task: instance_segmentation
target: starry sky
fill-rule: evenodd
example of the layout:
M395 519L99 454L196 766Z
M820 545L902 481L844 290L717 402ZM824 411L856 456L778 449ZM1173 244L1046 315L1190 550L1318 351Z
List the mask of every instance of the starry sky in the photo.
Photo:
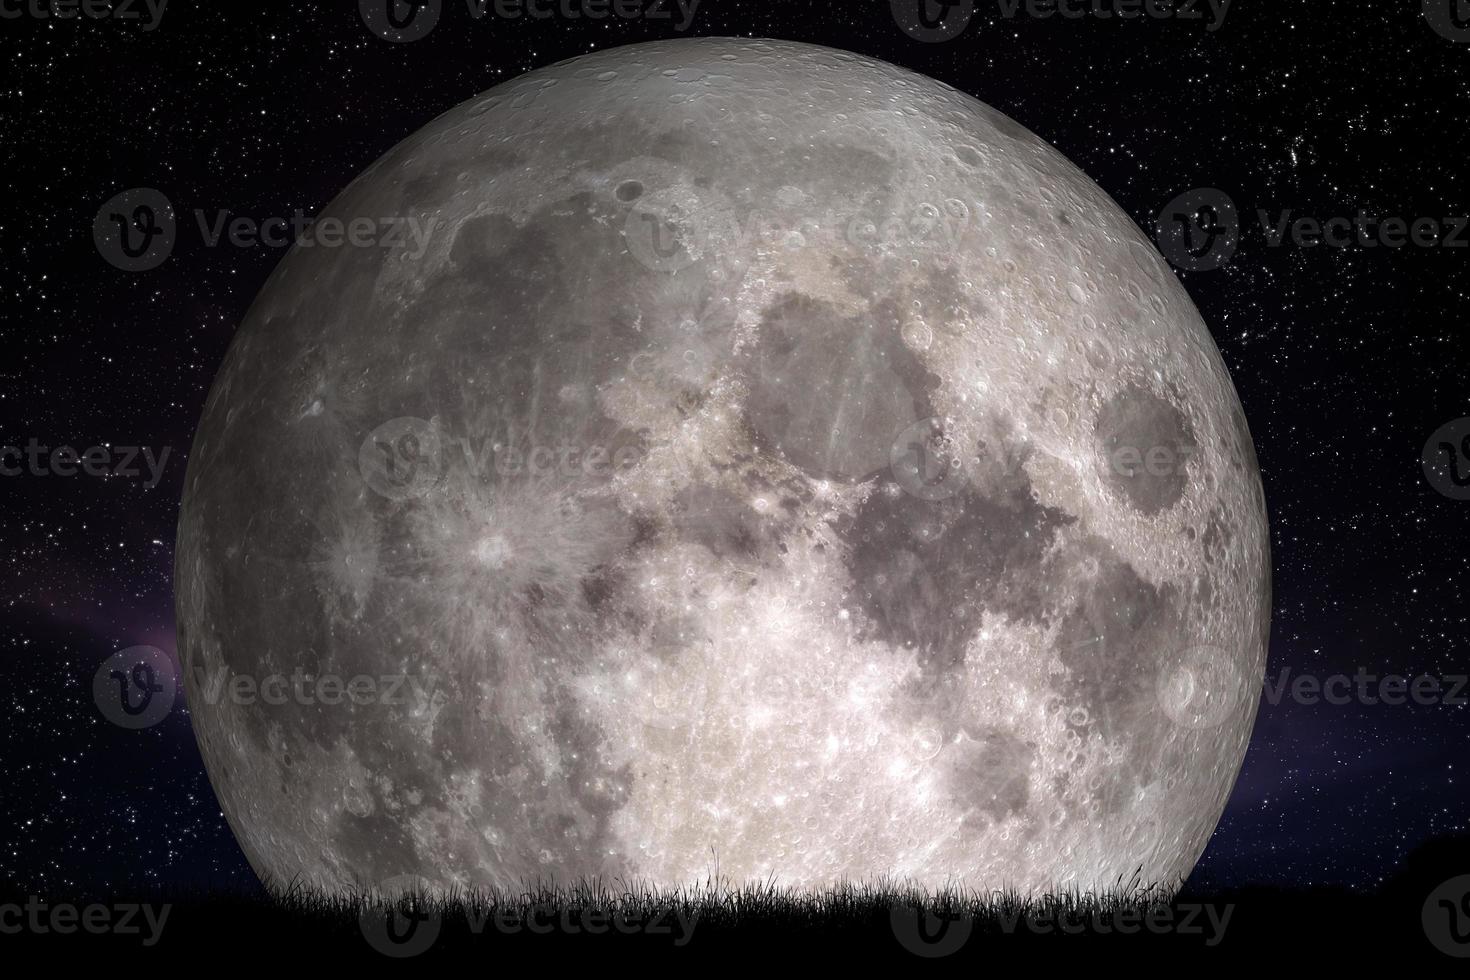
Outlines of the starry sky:
M283 251L208 245L184 231L169 261L149 272L125 273L101 260L91 230L100 205L129 187L159 188L182 213L196 208L254 217L316 212L369 163L441 112L517 74L590 51L676 34L670 22L556 19L472 22L457 2L427 39L392 45L370 34L353 2L208 5L174 0L161 21L0 18L0 445L134 446L169 452L156 485L142 476L2 477L1 636L0 870L7 885L53 893L146 884L251 887L254 880L216 805L182 706L145 732L127 732L100 718L91 696L92 673L111 652L144 643L174 652L172 553L179 498L194 425L235 327ZM1257 444L1272 525L1274 610L1269 675L1470 673L1465 583L1470 580L1470 504L1435 492L1419 463L1431 432L1470 413L1469 248L1269 245L1257 215L1436 218L1470 214L1470 46L1431 29L1419 0L1236 0L1219 31L1183 21L1007 18L998 0L981 0L966 30L950 41L921 43L900 30L886 0L703 0L689 34L788 38L852 49L938 78L1006 112L1073 159L1146 229L1177 194L1204 186L1225 190L1241 212L1241 246L1225 268L1180 273L1230 367ZM1195 877L1201 883L1376 886L1424 840L1470 829L1470 706L1303 704L1288 697L1263 705L1242 775Z

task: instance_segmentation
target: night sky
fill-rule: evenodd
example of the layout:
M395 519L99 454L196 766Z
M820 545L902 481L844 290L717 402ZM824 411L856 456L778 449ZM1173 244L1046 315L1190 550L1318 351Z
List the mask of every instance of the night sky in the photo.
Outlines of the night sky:
M155 31L137 21L0 18L0 187L0 446L134 446L169 452L156 486L146 476L0 476L4 515L0 788L0 868L8 885L56 895L148 883L251 886L254 880L219 811L181 705L156 728L126 732L100 717L91 697L92 673L111 652L144 643L174 652L173 543L184 472L195 424L232 334L283 250L205 245L188 218L172 256L153 271L124 273L101 259L92 237L100 205L130 187L158 188L182 215L199 208L258 218L319 210L372 161L441 112L515 75L590 51L677 34L669 21L473 20L454 2L427 39L394 45L370 34L354 3L198 4L174 0ZM1359 214L1443 221L1470 213L1470 46L1433 30L1418 0L1236 0L1219 31L1197 22L1004 18L997 0L983 0L967 29L954 40L922 44L900 30L886 0L704 0L689 34L808 40L888 60L942 80L1000 109L1063 151L1149 231L1166 203L1192 188L1221 188L1238 206L1243 228L1239 250L1225 268L1180 274L1232 371L1259 453L1272 528L1274 609L1269 674L1466 674L1467 583L1470 579L1470 503L1435 492L1420 466L1425 442L1439 426L1470 415L1469 228L1457 247L1268 246L1256 211L1326 219ZM1196 872L1197 883L1375 886L1424 840L1470 829L1470 706L1263 704L1244 769L1219 829Z

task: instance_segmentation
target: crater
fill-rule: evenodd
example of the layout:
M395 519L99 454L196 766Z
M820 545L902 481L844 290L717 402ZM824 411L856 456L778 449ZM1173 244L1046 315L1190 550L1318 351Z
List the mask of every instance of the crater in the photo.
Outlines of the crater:
M1176 504L1182 497L1197 446L1191 427L1180 407L1137 385L1130 385L1107 401L1099 413L1095 428L1095 443L1105 482L1137 510L1148 515L1156 514Z

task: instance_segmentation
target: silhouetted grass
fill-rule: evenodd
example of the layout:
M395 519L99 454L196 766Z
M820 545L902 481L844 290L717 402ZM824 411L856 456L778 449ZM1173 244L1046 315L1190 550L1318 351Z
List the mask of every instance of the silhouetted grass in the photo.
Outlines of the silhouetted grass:
M910 970L927 958L968 969L1042 963L1254 963L1264 956L1319 965L1385 956L1404 963L1452 963L1426 943L1419 917L1424 888L1416 879L1371 895L1337 889L1295 891L1253 888L1204 895L1135 880L1098 892L1023 895L1013 890L926 889L887 879L816 889L793 889L774 881L735 884L713 877L684 888L660 888L636 881L533 882L513 889L321 891L297 882L270 884L258 892L150 891L131 900L169 904L169 917L154 945L135 935L4 935L0 949L32 948L59 962L79 955L126 956L187 963L217 960L323 964L387 962L390 955L410 952L412 965L503 969L519 962L547 965L720 965L737 961L784 967L845 964ZM1457 860L1435 860L1423 871L1432 878Z
M634 881L592 879L564 885L541 881L519 889L453 889L443 893L418 888L327 893L294 883L270 889L278 906L308 918L355 918L391 910L474 929L478 923L492 928L495 920L525 920L537 914L548 916L594 914L635 924L674 917L707 931L868 929L877 922L887 923L895 908L921 912L942 920L966 920L977 926L1002 928L1008 922L1030 916L1106 913L1122 909L1167 906L1176 890L1155 886L1025 897L1013 890L928 889L883 879L811 890L780 886L776 881L739 885L710 877L690 887L664 888Z

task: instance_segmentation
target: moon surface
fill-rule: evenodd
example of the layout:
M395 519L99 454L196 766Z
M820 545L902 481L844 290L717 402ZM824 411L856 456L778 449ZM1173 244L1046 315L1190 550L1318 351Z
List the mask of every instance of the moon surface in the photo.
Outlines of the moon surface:
M812 888L852 880L1036 891L1181 881L1212 834L1241 764L1256 711L1269 619L1268 536L1258 465L1236 392L1202 320L1147 238L1087 176L1018 123L946 85L852 53L786 42L701 38L612 49L524 75L444 114L371 165L322 215L423 230L292 249L247 314L209 397L189 464L175 567L181 656L193 725L219 801L248 859L262 877L338 890L410 875L447 886L491 887L601 875L678 886L710 876Z

